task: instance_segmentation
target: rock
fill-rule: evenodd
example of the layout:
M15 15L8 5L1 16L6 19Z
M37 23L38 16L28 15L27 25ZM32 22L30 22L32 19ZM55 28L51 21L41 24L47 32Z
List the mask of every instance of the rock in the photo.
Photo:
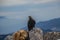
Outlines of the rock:
M13 40L13 36L9 35L7 36L6 37L4 40Z
M33 30L29 31L29 36L30 40L44 40L42 39L47 40L59 40L60 38L60 32L48 32L43 35L43 31L39 28L33 28ZM3 40L29 40L28 37L28 31L24 30L20 30L14 33L12 34L14 35L10 35L6 36L7 37Z
M29 32L29 34L30 40L43 40L43 31L42 30L38 28L35 28Z
M23 40L27 39L28 35L28 32L24 30L20 30L16 32L13 34L13 39L16 40Z
M12 35L8 35L5 39L6 40L29 40L28 37L28 31L24 30L20 30L18 31L12 34L14 35L10 36ZM39 28L33 28L33 30L29 31L29 36L30 40L43 40L43 31Z
M55 40L60 39L60 32L47 32L44 36L44 40Z

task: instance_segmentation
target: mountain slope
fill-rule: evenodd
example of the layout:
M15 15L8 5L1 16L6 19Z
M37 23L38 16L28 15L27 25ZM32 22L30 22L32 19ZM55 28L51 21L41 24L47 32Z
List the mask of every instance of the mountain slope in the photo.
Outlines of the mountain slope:
M36 25L36 26L45 30L51 30L56 31L60 31L60 18L56 18L48 21L40 22L39 21Z

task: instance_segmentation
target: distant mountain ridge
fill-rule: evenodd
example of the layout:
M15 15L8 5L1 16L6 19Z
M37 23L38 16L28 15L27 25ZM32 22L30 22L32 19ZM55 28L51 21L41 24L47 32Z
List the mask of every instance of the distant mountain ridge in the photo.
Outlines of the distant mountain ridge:
M5 16L0 16L0 20L2 18L5 18Z
M40 22L39 21L36 25L36 26L45 30L56 31L60 31L60 18L56 18L48 21Z
M5 37L9 35L12 35L13 33L9 34L4 34L6 35L2 34L4 35L0 35L0 40L4 40Z

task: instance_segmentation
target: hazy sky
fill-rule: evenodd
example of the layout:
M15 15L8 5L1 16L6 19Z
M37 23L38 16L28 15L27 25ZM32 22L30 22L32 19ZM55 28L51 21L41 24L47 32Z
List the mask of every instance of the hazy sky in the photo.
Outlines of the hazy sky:
M36 20L43 21L49 19L60 17L60 0L0 0L0 16L7 16L5 17L10 18L17 19L15 18L19 19L23 19L28 17L28 15L30 15L34 17L35 17Z
M15 25L16 22L18 23L16 25L18 25L19 24L19 26L21 26L21 29L23 25L25 26L27 22L28 19L28 16L31 15L38 22L38 21L46 21L46 20L49 20L54 18L60 18L60 0L0 0L0 16L4 16L5 18L7 18L6 20L8 20L8 21L5 21L3 20L3 21L0 21L0 27L3 28L1 30L4 29L3 31L0 31L1 33L5 33L4 30L5 30L3 25L5 25L6 26L6 28L8 27L7 25L9 25L10 22L10 25L9 28L7 30L9 30L9 28L10 28ZM17 29L15 29L15 31L20 28L19 27ZM10 33L8 31L6 31L6 33ZM19 24L19 21L20 21L20 24ZM14 23L11 22L13 21ZM13 21L14 19L15 21ZM7 24L6 22L8 22ZM4 23L5 22L5 24ZM13 28L12 29L13 30ZM17 22L18 21L18 22ZM12 23L12 24L11 24ZM6 25L5 24L6 24ZM13 25L12 25L13 24ZM23 24L23 25L22 24ZM25 25L24 25L25 24ZM12 26L11 25L12 25ZM11 27L10 26L11 26ZM13 31L12 32L13 32Z
M0 0L0 4L3 6L8 6L19 5L31 4L37 4L46 3L59 1L60 0Z

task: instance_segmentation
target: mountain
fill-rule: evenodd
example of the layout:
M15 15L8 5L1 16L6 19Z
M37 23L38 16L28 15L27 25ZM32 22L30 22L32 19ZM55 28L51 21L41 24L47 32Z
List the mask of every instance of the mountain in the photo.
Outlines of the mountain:
M9 35L12 35L13 33L10 34L0 35L0 40L4 40L5 37Z
M36 26L43 29L43 30L50 31L60 31L60 18L56 18L48 21L40 22L39 21L36 25Z
M5 16L0 16L0 18L5 18Z
M4 40L4 38L8 35L0 35L0 40Z

